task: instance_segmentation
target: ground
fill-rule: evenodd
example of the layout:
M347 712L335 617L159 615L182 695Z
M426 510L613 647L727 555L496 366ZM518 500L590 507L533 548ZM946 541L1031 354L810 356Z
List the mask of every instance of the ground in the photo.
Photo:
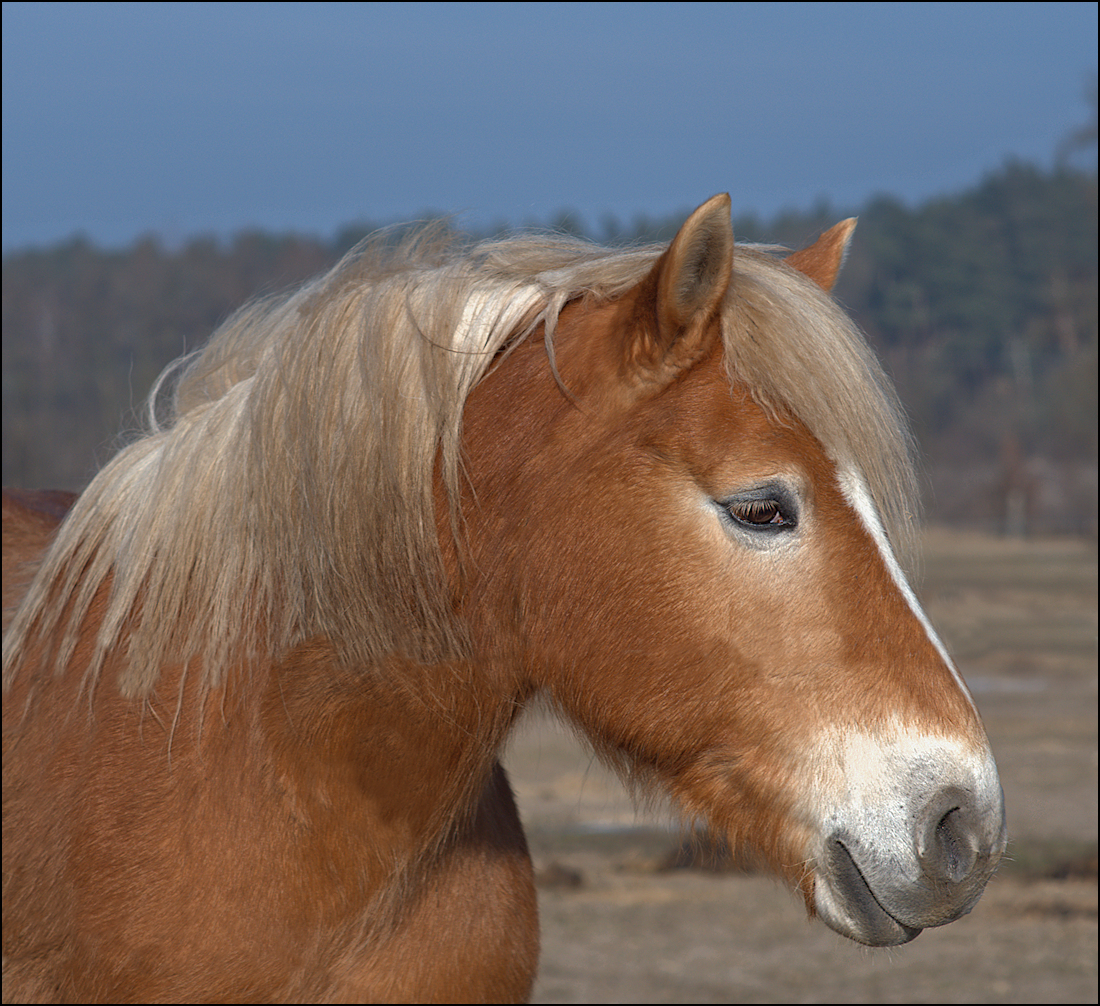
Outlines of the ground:
M507 758L539 873L544 955L534 1001L542 1003L773 1003L1088 1003L1097 1001L1097 556L1095 543L1077 540L1007 540L939 530L927 535L922 597L976 695L1001 771L1011 836L1009 857L970 916L890 951L864 949L807 920L802 903L766 876L666 868L678 845L679 830L658 810L636 810L618 783L554 722L533 716L518 733Z

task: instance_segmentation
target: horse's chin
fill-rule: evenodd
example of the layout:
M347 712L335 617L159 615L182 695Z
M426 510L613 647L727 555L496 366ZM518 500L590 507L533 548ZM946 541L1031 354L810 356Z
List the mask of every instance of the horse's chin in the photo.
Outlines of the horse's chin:
M880 903L850 854L841 842L833 842L826 858L828 872L815 878L813 905L818 917L836 932L856 942L875 947L902 945L915 939L924 929L907 925L890 914Z

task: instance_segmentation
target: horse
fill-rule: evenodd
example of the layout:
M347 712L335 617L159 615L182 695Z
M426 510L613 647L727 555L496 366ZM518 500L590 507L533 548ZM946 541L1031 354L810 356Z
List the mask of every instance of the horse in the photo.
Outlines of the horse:
M113 458L78 498L9 494L4 515L4 996L9 1001L517 1002L529 998L538 962L538 922L531 859L499 753L522 709L541 697L634 787L663 790L686 816L758 855L833 930L872 947L900 944L971 911L1006 847L1003 800L994 759L974 702L906 580L917 518L912 448L895 394L862 336L830 295L856 222L843 221L797 252L734 244L728 194L701 204L668 245L609 249L554 236L511 237L472 245L431 233L368 242L312 284L243 308L153 389L148 431Z

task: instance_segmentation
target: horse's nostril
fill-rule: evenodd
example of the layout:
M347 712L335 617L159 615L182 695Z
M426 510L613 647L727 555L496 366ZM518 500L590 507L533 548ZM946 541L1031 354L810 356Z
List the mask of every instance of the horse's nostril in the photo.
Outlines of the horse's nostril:
M974 864L975 854L970 836L965 828L959 808L953 808L942 817L936 827L935 844L940 854L940 869L945 878L957 883L969 874Z
M959 793L946 792L931 800L918 828L916 839L919 856L928 877L935 881L945 881L957 884L965 880L975 869L981 843L974 824L973 816L965 800L957 800Z

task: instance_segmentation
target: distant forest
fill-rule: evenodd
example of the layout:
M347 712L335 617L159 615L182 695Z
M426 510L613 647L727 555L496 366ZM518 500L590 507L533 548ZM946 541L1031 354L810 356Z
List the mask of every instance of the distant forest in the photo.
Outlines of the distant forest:
M1097 535L1097 175L1066 168L1047 170L1011 163L969 191L911 208L884 196L861 208L852 251L835 294L861 325L896 382L914 426L928 479L927 510L930 520L1017 534L1056 532ZM294 284L328 268L372 227L355 226L328 242L309 237L246 232L227 242L202 237L172 249L149 236L123 251L104 251L79 238L53 248L15 253L3 259L3 484L79 489L140 420L135 417L160 369L183 352L196 348L233 309L255 296ZM800 247L848 213L825 205L767 220L748 216L734 221L737 239ZM684 216L622 222L608 216L591 231L576 217L564 213L547 226L612 243L669 239Z

